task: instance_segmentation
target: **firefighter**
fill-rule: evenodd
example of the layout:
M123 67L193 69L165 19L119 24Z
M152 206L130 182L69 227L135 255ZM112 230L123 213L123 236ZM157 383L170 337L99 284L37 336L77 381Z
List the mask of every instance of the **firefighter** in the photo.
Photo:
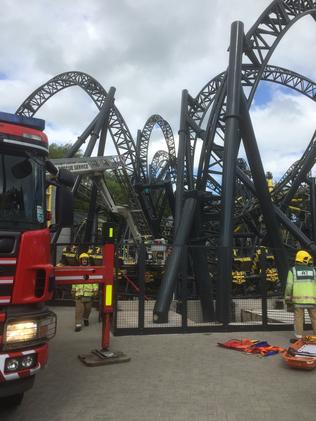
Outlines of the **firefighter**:
M89 326L89 318L91 311L94 297L96 297L98 293L98 284L74 284L72 287L72 292L75 299L75 331L77 332L81 331L82 327L82 319L85 326ZM79 257L79 261L81 266L85 266L89 265L89 255L86 253L81 253Z
M289 341L294 342L303 337L304 314L304 310L307 309L309 313L312 325L313 333L316 336L316 271L312 265L313 261L312 257L306 250L300 250L296 253L295 262L295 266L291 268L288 273L287 282L285 293L285 302L294 306L294 331L295 337Z

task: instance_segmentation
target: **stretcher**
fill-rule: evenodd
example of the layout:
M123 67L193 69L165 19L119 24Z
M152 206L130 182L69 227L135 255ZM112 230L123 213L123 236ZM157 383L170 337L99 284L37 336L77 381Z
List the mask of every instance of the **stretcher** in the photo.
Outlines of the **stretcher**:
M316 336L307 336L298 340L293 344L284 352L282 356L283 360L289 367L298 369L309 370L313 370L316 366Z

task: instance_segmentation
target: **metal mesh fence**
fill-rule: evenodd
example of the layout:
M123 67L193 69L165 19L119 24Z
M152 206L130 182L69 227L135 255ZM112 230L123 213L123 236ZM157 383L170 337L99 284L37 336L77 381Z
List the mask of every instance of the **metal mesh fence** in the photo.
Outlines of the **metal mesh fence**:
M287 307L284 301L284 286L279 278L274 257L277 251L265 248L261 248L248 255L243 254L244 250L234 249L231 284L230 301L225 305L230 307L230 322L225 324L217 318L217 304L218 290L221 281L217 274L217 256L212 254L212 250L199 246L199 253L206 252L208 257L209 282L211 286L210 293L214 313L212 319L205 320L205 312L199 291L202 287L196 277L192 260L192 246L185 249L183 253L181 263L175 280L173 293L168 312L167 322L157 323L153 321L153 315L156 302L167 268L168 260L162 265L147 261L146 251L138 251L138 260L131 266L121 264L117 271L117 293L116 322L114 326L114 334L135 334L181 332L257 330L289 330L293 328L293 313ZM305 315L305 328L309 328L310 319L306 310ZM289 255L289 267L293 264Z
M276 250L261 248L247 254L244 250L234 249L229 300L225 305L230 314L229 323L224 323L218 316L218 291L222 284L217 273L218 260L211 248L191 246L183 250L179 267L177 271L167 316L167 322L161 323L154 322L154 310L160 290L163 286L165 274L170 263L171 249L167 250L166 259L148 259L145 245L138 245L132 260L124 261L117 257L115 272L115 307L112 326L114 335L157 333L207 331L270 330L284 330L293 328L294 313L284 302L284 286L279 278L275 262ZM55 253L55 264L70 265L78 265L78 250L75 245L58 244ZM73 305L73 299L71 295L71 286L57 287L52 304ZM197 254L207 254L206 273L196 270L192 257ZM205 307L205 300L202 299L200 291L205 291L201 282L208 278L209 286L208 292L210 296L207 304L213 308L211 313ZM91 264L97 265L102 263L97 248L89 248ZM309 314L305 310L305 328L310 328ZM289 267L293 266L293 256L289 255ZM154 249L160 252L165 251L162 245ZM96 299L95 306L99 307Z
M115 310L116 316L115 321L117 330L121 328L128 329L134 329L139 327L139 301L138 297L133 296L128 300L117 300L116 305L116 312Z

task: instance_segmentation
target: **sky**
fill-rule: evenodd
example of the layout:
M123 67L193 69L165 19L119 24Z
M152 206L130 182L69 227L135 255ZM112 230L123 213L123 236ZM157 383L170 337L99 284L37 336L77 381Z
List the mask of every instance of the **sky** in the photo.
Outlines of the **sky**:
M142 129L147 119L153 114L159 114L170 123L176 138L179 127L181 92L185 88L195 97L205 84L218 74L227 68L230 25L235 20L243 21L246 33L268 5L270 0L61 0L2 0L1 26L0 63L0 109L7 112L14 112L27 96L57 74L73 70L85 72L99 81L107 91L112 86L116 87L115 103L126 122L135 140L138 129ZM272 172L277 180L292 163L302 155L315 130L316 104L310 99L274 84L264 84L259 90L251 109L251 114L265 169ZM51 142L64 143L73 143L96 114L97 108L80 88L70 88L50 99L36 115L46 120L46 131ZM271 59L270 64L283 66L316 80L316 23L308 16L303 18L285 35ZM150 157L157 150L166 148L159 129L154 129L150 144ZM113 145L109 143L105 154L113 154Z

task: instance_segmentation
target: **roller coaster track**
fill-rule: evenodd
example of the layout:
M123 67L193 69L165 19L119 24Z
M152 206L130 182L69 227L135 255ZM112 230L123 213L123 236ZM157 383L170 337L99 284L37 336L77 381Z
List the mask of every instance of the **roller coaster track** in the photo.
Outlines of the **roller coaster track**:
M175 145L172 130L168 122L158 115L151 116L147 121L141 133L139 143L137 156L136 146L128 128L123 118L117 108L113 105L111 108L108 124L108 128L112 137L121 164L115 169L115 174L122 187L127 193L136 224L143 235L149 235L148 227L136 194L132 186L132 180L135 176L137 170L144 177L148 177L148 147L151 134L155 125L158 125L161 129L167 145L168 151L168 160L169 166L173 169L175 168L176 156ZM67 72L56 76L41 86L30 95L21 105L15 113L27 116L33 116L43 104L60 91L73 86L78 86L84 90L90 97L100 111L104 105L108 95L100 83L90 76L81 72ZM85 153L88 157L91 152Z
M291 87L312 98L315 93L315 86L311 81L291 72L284 78L274 75L271 68L267 68L269 72L264 72L268 62L279 42L292 25L301 18L309 14L315 18L316 10L316 1L274 0L262 14L246 36L247 47L245 52L253 67L248 77L249 66L244 66L243 85L251 88L248 97L249 108L260 80L264 80L265 74L268 79ZM226 71L215 78L203 88L196 98L190 112L192 119L201 125L209 106L214 103L208 123L201 153L196 185L198 189L205 189L208 178L214 171L214 167L221 167L221 158L219 161L214 148L223 145L225 133L226 95ZM196 134L191 131L190 136L193 155L196 142ZM214 143L216 138L219 144Z
M33 92L20 106L17 110L16 114L27 116L34 116L41 106L49 100L53 96L64 89L75 86L82 88L91 98L99 110L102 108L108 95L106 91L99 82L87 74L80 72L74 71L60 74L51 79ZM113 106L111 112L109 122L109 130L113 139L114 144L126 172L128 176L132 176L135 172L136 168L136 149L134 141L124 120L117 108Z
M137 149L139 152L139 162L143 169L143 172L147 178L147 182L150 177L148 169L148 149L150 137L155 126L159 126L162 132L166 142L168 151L168 158L169 164L171 168L175 168L176 162L176 152L173 133L169 123L160 116L156 114L151 116L146 122L142 131L141 131L137 141ZM156 161L151 164L156 166Z
M314 100L316 96L316 87L314 82L294 72L278 67L267 65L275 49L282 38L295 22L308 14L315 18L316 14L316 2L312 0L274 0L265 10L245 37L246 46L244 51L249 63L243 64L242 77L242 87L250 88L247 100L249 108L260 80L270 81L295 90ZM197 135L196 131L190 129L189 134L193 159L195 153L198 136L203 138L202 149L199 159L197 175L192 175L196 189L202 191L208 188L218 194L221 193L221 177L223 161L223 149L225 134L226 97L227 83L227 73L223 72L210 81L199 93L189 107L189 116L202 131ZM130 205L139 216L138 225L144 228L139 230L143 233L147 232L145 217L142 213L136 194L133 190L131 181L139 169L142 177L148 177L148 144L154 125L159 124L167 143L170 163L175 162L175 150L172 132L168 123L160 115L154 115L148 119L141 134L140 143L136 145L124 120L117 108L113 105L110 111L108 127L119 157L120 165L117 170L118 175L130 197ZM28 116L33 116L44 103L57 93L66 88L73 86L79 86L90 96L100 111L104 105L108 95L100 84L90 76L81 72L67 72L56 76L40 87L29 96L17 110L17 114ZM286 173L278 186L277 190L290 183L298 169L297 163ZM206 131L202 130L209 113L209 117L206 123Z
M155 180L160 181L161 179L165 174L169 167L170 161L170 156L166 151L160 150L154 154L151 164L149 166L149 180L154 182Z
M234 180L236 173L251 193L258 196L271 247L275 249L274 257L282 284L285 282L288 268L287 256L283 247L280 228L280 220L292 228L282 211L273 205L264 178L264 172L249 113L249 109L259 83L263 78L265 69L276 47L285 34L297 20L309 14L315 18L316 14L316 2L312 0L274 0L266 9L245 36L242 22L233 22L231 29L231 38L228 70L215 78L207 86L196 98L192 98L187 91L183 91L180 124L180 138L176 203L176 233L174 243L179 245L170 257L170 264L164 276L154 309L153 320L157 323L166 322L178 274L181 269L181 254L192 238L192 231L198 200L192 197L185 199L183 193L186 188L203 192L212 178L217 180L221 187L221 207L217 214L221 220L219 245L215 244L213 258L218 251L217 308L217 319L228 325L231 320L231 298L233 239ZM212 291L211 279L204 275L209 270L206 256L192 251L195 276L200 289L207 292L200 295L204 321L212 320L213 301L210 299ZM238 167L237 157L241 136L243 139L254 182ZM197 175L194 179L194 156L198 139L202 139L202 145ZM257 73L247 76L245 72L249 66L243 66L245 56ZM273 78L278 83L292 83L292 79ZM243 91L243 86L249 86L247 97ZM197 228L202 235L204 228L201 223ZM291 88L300 88L298 83ZM212 103L210 114L206 114ZM311 92L307 88L304 93Z
M118 155L120 164L116 170L116 173L119 178L122 188L126 191L130 207L132 210L135 223L142 235L148 235L149 233L147 222L142 210L136 194L132 186L132 179L136 171L136 146L128 128L123 118L117 108L113 104L110 110L107 128L110 132ZM56 76L41 86L30 95L21 105L17 110L16 114L28 116L33 116L39 109L44 104L53 96L64 89L75 86L82 88L91 98L100 111L107 100L108 94L99 82L87 74L80 72L66 72ZM84 155L91 155L92 150Z
M295 178L299 173L302 169L306 161L312 153L313 158L311 165L314 166L316 158L315 153L316 135L316 131L313 135L311 140L309 144L301 158L292 164L279 181L276 185L273 191L273 196L277 196L280 195L280 192L283 191L283 193L289 190L292 185Z
M290 70L280 67L269 65L263 70L261 80L276 83L296 91L315 101L316 101L316 84L310 79ZM201 127L208 112L209 108L213 105L219 89L225 78L225 71L210 81L200 92L195 99L195 105L190 108L190 115L195 122ZM224 146L215 144L211 153L212 161L209 166L208 182L208 186L216 192L220 194L221 190L220 182L217 182L215 187L210 183L214 182L213 174L218 175L222 170L222 157L220 152ZM257 78L259 70L252 65L243 65L242 82L243 87L251 87ZM223 117L217 128L217 133L220 139L224 139L224 119ZM190 129L190 141L194 152L197 140L196 133ZM293 174L289 171L289 178ZM224 117L224 111L220 115ZM201 160L204 155L201 152ZM206 145L203 150L207 150ZM199 187L198 180L197 187Z

